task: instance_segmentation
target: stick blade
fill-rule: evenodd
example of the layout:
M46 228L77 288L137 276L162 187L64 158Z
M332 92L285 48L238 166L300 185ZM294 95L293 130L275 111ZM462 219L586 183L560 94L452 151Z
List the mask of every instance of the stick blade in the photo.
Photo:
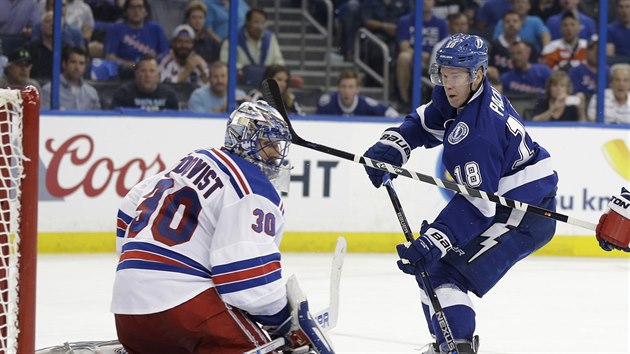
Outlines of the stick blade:
M301 145L305 143L303 139L297 135L288 116L281 92L276 80L272 78L268 78L262 82L260 87L263 99L271 106L275 108L280 114L284 119L287 124L292 137L292 142L296 144Z
M263 98L268 104L277 109L283 118L287 119L286 111L280 90L276 80L272 78L268 78L263 81L261 85L261 91Z

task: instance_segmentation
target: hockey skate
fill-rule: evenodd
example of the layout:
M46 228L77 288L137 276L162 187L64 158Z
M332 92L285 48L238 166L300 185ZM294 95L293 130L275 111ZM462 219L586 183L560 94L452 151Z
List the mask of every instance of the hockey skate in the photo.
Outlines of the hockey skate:
M465 342L455 341L458 354L477 354L479 346L479 336L475 335L472 342ZM445 342L442 346L442 352L436 343L429 344L428 350L421 354L445 354L449 353Z

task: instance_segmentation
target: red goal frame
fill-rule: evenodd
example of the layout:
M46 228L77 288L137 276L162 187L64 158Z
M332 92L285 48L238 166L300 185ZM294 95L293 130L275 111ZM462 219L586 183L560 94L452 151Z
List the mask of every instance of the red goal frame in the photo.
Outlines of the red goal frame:
M19 248L19 260L17 294L18 304L18 332L16 340L18 353L35 353L35 316L36 294L37 239L38 185L39 116L40 108L40 98L37 89L31 85L20 90L20 95L22 99L22 152L26 158L23 162L23 176L21 184L19 235L20 239ZM10 151L0 151L0 173L2 178L10 179ZM1 331L3 347L7 347L8 337L7 314L0 308L0 324L4 325ZM8 288L9 282L7 269L2 270L4 278L0 283L1 287ZM5 242L8 242L10 235L3 225L0 231ZM0 250L3 257L7 257L11 251L7 243ZM6 219L11 214L7 209L0 211ZM3 134L2 143L8 144L8 135ZM9 126L9 124L2 124L2 130ZM8 298L8 289L2 294ZM0 350L4 354L4 350Z

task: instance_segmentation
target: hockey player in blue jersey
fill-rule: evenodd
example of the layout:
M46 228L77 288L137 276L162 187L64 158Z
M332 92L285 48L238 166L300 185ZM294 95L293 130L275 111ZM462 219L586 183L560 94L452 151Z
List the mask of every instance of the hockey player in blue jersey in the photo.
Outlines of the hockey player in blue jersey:
M412 150L418 147L430 148L443 145L442 161L447 171L460 184L555 211L555 196L558 179L550 154L532 139L525 129L521 118L507 99L490 85L486 76L488 62L487 45L481 37L465 34L455 34L449 38L437 52L436 61L430 69L431 79L435 85L431 101L408 115L400 126L387 129L378 142L367 150L366 157L400 166L407 161ZM403 272L414 275L422 289L418 266L424 263L442 305L460 354L477 353L478 338L475 334L476 314L469 296L469 291L482 298L506 273L514 264L543 246L551 240L555 230L555 220L549 219L460 194L456 194L441 211L433 222L422 222L420 235L414 242L398 245L399 267ZM436 340L427 353L447 353L448 349L426 294L421 290L422 303L429 330ZM371 182L378 188L382 182L383 171L366 167Z

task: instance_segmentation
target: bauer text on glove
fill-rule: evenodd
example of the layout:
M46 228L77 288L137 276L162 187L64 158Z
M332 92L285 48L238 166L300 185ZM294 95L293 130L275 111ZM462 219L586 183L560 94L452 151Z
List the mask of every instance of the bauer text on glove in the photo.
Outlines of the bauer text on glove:
M397 251L400 258L397 262L398 267L405 273L414 275L419 274L421 267L430 268L432 264L441 258L446 255L447 251L451 250L453 247L450 240L446 234L434 228L428 228L420 237L412 242L408 242L397 245Z
M405 164L410 157L411 149L409 145L400 133L399 128L388 128L382 135L379 141L367 150L364 154L364 156L373 160L384 162L397 166L401 166ZM365 169L372 184L377 188L382 184L382 179L385 171L365 166ZM392 175L392 179L396 177L396 174Z

